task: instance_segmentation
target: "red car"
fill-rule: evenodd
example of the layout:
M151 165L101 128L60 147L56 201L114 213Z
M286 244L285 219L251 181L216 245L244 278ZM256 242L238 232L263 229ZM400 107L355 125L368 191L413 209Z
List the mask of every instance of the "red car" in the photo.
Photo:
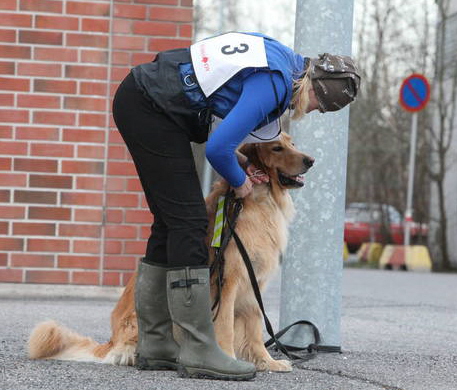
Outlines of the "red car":
M350 203L346 209L344 238L350 252L355 252L364 242L380 242L386 244L397 244L402 245L404 242L404 220L399 212L393 206L389 205L362 203ZM426 225L413 222L411 228L411 244L426 243L427 227Z

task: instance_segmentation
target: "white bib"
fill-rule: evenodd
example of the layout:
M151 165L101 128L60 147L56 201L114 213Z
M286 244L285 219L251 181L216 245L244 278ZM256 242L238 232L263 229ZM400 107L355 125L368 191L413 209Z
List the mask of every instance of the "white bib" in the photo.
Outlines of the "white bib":
M201 88L207 98L215 91L241 70L250 67L268 67L264 41L263 37L233 32L202 40L190 46L191 57L196 77Z
M246 136L244 140L240 144L247 143L255 143L270 142L278 140L280 137L280 130L279 121L278 119L262 127ZM222 120L222 119L213 115L213 121L211 129L211 134L217 128Z

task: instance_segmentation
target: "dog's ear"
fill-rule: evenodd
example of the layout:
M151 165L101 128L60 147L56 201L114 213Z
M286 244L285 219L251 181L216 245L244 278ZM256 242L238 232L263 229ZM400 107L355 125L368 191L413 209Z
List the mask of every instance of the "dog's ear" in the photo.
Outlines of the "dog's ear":
M249 144L245 144L240 147L239 152L248 158L248 160L252 163L257 167L262 167L263 165L260 161L257 145L253 143L247 143Z

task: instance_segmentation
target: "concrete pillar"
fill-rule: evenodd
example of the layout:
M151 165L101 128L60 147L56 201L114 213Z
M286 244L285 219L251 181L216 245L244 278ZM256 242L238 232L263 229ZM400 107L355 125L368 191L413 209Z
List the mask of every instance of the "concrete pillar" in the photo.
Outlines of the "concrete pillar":
M338 112L322 114L314 112L297 122L292 122L291 133L298 148L316 159L315 166L305 175L305 187L292 193L297 213L296 218L291 228L289 245L282 267L282 277L280 323L281 328L293 322L303 319L313 322L322 334L322 344L341 346L340 320L341 316L341 287L343 256L343 241L349 109L345 108ZM297 0L295 42L295 51L309 57L324 53L351 55L352 26L353 22L353 0ZM311 330L304 326L281 339L285 342L297 346L306 345L313 341Z

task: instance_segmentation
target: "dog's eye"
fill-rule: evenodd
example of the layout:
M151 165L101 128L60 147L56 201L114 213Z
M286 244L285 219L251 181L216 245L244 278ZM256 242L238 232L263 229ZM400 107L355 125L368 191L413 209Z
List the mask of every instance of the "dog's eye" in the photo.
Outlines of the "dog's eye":
M284 148L281 146L276 146L272 148L273 151L278 152L282 151Z

